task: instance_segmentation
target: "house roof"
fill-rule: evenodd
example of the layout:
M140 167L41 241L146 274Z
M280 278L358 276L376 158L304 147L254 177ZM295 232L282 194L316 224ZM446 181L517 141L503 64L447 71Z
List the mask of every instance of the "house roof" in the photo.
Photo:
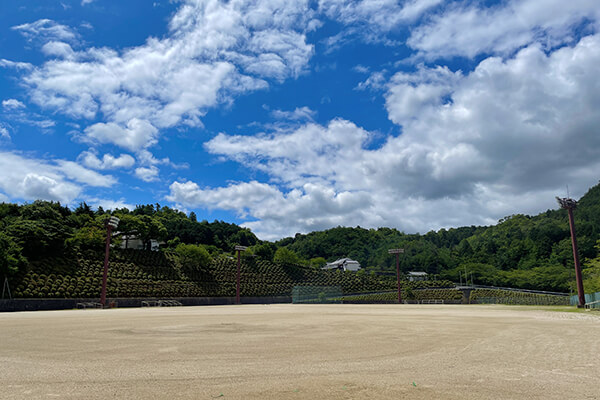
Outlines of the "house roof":
M359 264L358 262L349 258L342 258L327 264L327 266L332 266L348 264Z

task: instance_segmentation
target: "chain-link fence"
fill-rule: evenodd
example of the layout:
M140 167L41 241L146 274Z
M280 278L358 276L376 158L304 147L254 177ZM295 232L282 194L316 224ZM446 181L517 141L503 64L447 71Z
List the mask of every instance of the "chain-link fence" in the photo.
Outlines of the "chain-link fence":
M312 304L319 303L342 303L342 288L338 286L294 286L292 290L292 303L308 303Z

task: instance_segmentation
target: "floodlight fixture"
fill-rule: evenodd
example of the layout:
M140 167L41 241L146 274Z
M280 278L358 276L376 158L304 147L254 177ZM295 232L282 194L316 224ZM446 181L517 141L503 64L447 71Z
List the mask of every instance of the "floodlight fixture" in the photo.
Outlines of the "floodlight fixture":
M119 218L112 216L111 216L107 222L107 225L113 228L117 228L118 225L120 220Z

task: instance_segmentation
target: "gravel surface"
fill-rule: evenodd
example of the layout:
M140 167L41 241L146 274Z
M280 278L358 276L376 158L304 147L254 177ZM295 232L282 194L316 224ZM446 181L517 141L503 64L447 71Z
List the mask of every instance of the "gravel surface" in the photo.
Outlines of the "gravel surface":
M323 399L600 399L600 316L596 313L583 314L546 311L531 307L424 305L287 305L259 305L29 312L0 314L0 399L9 399Z

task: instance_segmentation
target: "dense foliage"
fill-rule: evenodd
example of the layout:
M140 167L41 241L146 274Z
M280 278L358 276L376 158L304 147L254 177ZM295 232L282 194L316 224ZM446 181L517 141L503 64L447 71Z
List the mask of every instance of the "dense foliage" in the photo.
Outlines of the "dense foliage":
M558 291L574 290L574 273L570 234L566 209L549 210L534 217L519 214L503 218L496 226L480 227L475 226L446 229L424 234L405 234L397 230L388 228L370 229L340 227L279 240L276 245L288 248L304 258L322 257L330 261L342 257L349 257L359 261L366 270L393 275L395 271L395 259L386 252L389 248L403 247L406 251L400 258L401 271L424 271L456 282L468 280L478 284ZM600 285L600 185L596 185L581 199L575 215L580 255L584 272L586 291L595 291Z
M496 226L450 228L424 234L407 234L391 228L372 229L339 227L283 239L275 243L261 241L248 229L221 221L197 221L195 213L187 214L158 204L138 206L134 209L93 210L84 202L73 210L56 202L36 201L30 204L0 204L0 278L7 276L13 287L23 283L21 294L31 287L39 295L58 296L81 295L94 292L96 283L91 273L96 274L105 242L105 221L111 214L120 217L120 224L112 239L115 247L129 247L129 238L139 238L149 250L152 239L161 242L161 256L166 261L153 265L131 261L125 266L116 261L114 273L125 276L135 269L137 278L112 276L116 279L138 279L142 288L148 271L167 262L169 271L163 271L161 276L170 276L172 289L151 289L163 293L231 293L230 279L205 278L206 270L218 271L232 261L234 245L248 246L243 265L303 265L302 274L316 273L311 279L338 271L319 272L325 262L344 257L356 259L364 268L357 273L342 275L338 278L354 276L362 282L389 275L392 282L395 275L395 259L387 253L388 248L404 247L405 252L400 258L401 271L425 271L437 278L456 282L468 280L477 284L559 291L574 290L574 271L567 214L565 210L549 210L537 216L515 215L503 218ZM575 213L579 247L584 269L585 287L588 292L600 291L600 184L590 189L580 201ZM283 293L283 289L273 289L274 285L283 284L288 291L291 284L306 281L307 277L277 283L281 273L270 278L268 293ZM217 290L205 290L206 285L194 286L191 282L222 282ZM145 293L144 289L127 289L128 294ZM124 287L136 286L128 280ZM349 291L352 285L344 280Z
M198 250L196 245L181 245L174 251L159 252L144 250L112 250L108 279L108 297L163 297L234 296L237 266L236 260L223 255L211 260L209 254ZM322 286L339 287L342 293L355 293L390 290L395 284L394 279L340 271L323 271L297 265L275 263L253 257L244 257L241 264L241 296L290 296L293 286ZM102 252L87 251L77 253L74 258L52 257L31 264L26 272L21 271L13 280L16 286L15 297L30 298L99 298L103 265ZM181 250L186 258L181 258Z

